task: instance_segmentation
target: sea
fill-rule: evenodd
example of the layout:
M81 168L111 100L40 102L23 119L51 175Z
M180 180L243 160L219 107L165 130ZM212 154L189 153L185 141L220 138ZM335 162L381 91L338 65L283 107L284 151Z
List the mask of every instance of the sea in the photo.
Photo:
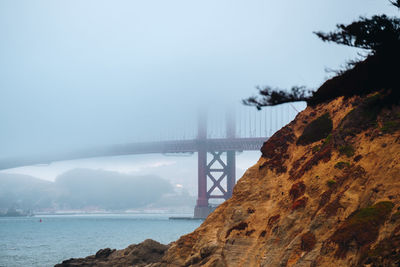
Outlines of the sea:
M164 244L168 244L183 235L191 232L201 224L202 220L169 220L170 216L183 217L189 217L190 214L81 214L77 215L45 215L29 217L0 217L0 267L27 266L52 266L70 258L85 257L96 253L99 249L106 248L122 249L131 244L139 243L149 238Z

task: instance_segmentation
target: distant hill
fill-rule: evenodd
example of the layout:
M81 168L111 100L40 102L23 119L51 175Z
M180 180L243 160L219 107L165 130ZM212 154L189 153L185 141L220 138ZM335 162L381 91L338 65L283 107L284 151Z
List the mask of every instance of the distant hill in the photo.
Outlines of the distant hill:
M5 210L9 208L35 209L40 208L46 208L51 206L51 202L58 197L58 191L52 182L42 180L31 176L16 174L0 173L0 209Z
M145 208L171 208L179 206L194 206L194 197L184 193L177 193L171 184L166 180L156 176L136 176L101 170L79 169L74 169L63 174L56 178L55 182L46 181L25 175L0 173L0 208L3 212L9 208L15 208L27 210L97 210L108 210L112 211Z

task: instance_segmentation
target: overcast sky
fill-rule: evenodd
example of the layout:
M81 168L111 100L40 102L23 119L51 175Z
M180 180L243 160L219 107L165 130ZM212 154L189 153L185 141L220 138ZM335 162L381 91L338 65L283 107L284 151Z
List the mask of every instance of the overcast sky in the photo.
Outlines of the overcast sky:
M192 117L199 105L222 106L226 104L240 106L240 100L254 94L256 85L268 85L286 87L300 84L316 89L326 78L325 68L337 68L348 59L355 58L356 50L322 42L311 32L319 30L329 31L338 23L349 23L360 15L370 15L378 13L395 14L396 10L385 0L311 0L307 1L233 0L206 0L198 1L176 0L115 0L111 1L93 0L46 1L40 0L0 0L0 158L37 153L60 149L130 142L143 137L162 135L168 126L176 127L181 120L194 121Z

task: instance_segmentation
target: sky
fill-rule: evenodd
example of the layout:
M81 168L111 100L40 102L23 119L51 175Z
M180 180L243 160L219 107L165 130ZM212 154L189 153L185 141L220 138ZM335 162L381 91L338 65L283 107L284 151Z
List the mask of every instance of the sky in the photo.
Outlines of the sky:
M355 57L358 50L321 42L312 32L332 30L337 23L349 23L358 17L384 13L396 15L396 10L385 0L311 0L307 1L231 0L205 0L201 1L173 0L113 0L71 0L67 1L43 0L0 0L0 159L88 147L131 142L147 139L164 139L167 132L178 129L186 122L193 129L197 109L206 107L212 110L210 117L223 113L228 105L242 110L241 100L256 93L255 85L268 85L288 88L295 84L317 89L329 76L325 68L339 68L345 61ZM56 172L42 169L42 174L34 172L39 178L52 179L47 173ZM153 162L163 160L158 155ZM103 160L97 166L105 165Z

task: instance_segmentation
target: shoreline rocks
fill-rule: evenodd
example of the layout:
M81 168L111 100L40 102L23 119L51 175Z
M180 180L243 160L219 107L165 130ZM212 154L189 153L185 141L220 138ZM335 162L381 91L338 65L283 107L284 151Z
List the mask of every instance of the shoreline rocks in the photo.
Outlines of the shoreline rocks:
M142 267L152 265L150 264L160 262L166 251L169 247L169 245L165 245L150 239L148 239L138 244L133 244L122 250L111 249L109 248L101 249L94 255L83 258L73 258L66 260L59 264L56 264L55 267L99 266L99 267L106 266L129 266Z

